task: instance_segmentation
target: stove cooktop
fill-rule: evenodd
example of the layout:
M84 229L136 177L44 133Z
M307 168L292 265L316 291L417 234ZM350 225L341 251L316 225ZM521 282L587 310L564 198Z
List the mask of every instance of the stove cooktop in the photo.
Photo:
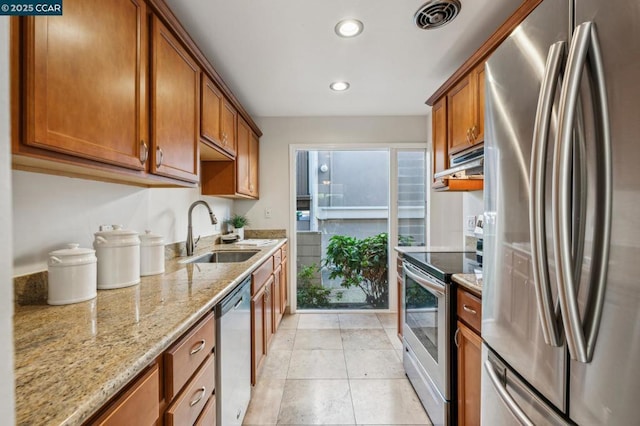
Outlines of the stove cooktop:
M404 254L404 259L427 272L436 278L446 283L451 282L451 276L457 273L474 274L477 270L481 270L482 266L477 262L476 252L412 252Z

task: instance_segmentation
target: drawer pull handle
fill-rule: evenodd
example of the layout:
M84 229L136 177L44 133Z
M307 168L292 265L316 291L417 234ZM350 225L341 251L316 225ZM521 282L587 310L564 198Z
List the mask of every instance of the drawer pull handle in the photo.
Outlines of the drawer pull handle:
M458 348L460 347L459 344L458 337L461 329L457 328L455 333L454 336L454 342L456 347Z
M190 351L190 355L193 355L199 352L205 348L206 344L205 340L203 339L202 338L199 345Z
M474 315L478 314L477 313L477 311L468 307L466 304L463 304L463 310Z
M199 389L199 396L195 399L189 402L190 407L192 407L200 402L205 395L206 393L206 389L204 386Z

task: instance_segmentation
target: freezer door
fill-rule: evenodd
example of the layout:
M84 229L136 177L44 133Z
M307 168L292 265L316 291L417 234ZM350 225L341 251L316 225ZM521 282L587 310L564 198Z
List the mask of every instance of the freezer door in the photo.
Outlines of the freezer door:
M485 214L484 239L483 338L491 348L560 410L566 410L566 359L564 346L555 347L545 344L538 308L533 270L529 215L532 144L537 105L549 49L557 42L568 42L569 7L567 0L544 0L492 55L486 64L485 165L485 187L484 196ZM538 259L550 268L550 287L554 303L557 299L553 261L551 219L544 223L542 243L548 246L547 259ZM543 203L547 217L551 217L550 186L553 148L549 146L543 164L547 178L542 190L546 195ZM557 122L557 111L554 106L550 120L549 144L553 145ZM552 103L557 107L558 95L553 95Z
M640 75L640 3L636 0L578 0L575 9L577 26L588 21L594 22L599 41L607 95L612 157L612 179L611 240L603 308L591 361L587 363L572 361L570 365L570 417L579 425L623 425L638 424L638 397L640 393L640 286L640 183L638 177L638 161L640 157L640 85L637 80ZM599 243L594 236L594 213L599 182L595 181L593 170L595 147L603 141L593 139L591 117L599 111L590 111L593 106L589 99L589 90L583 90L582 95L585 100L587 181L586 190L586 212L585 247L578 296L581 322L586 323L592 313L587 310L589 296L596 297L593 293L592 268L599 260L592 257L593 246Z
M483 364L482 368L481 407L481 424L495 426L565 426L569 424L550 406L541 399L502 362L498 358L487 346L483 344L482 355Z

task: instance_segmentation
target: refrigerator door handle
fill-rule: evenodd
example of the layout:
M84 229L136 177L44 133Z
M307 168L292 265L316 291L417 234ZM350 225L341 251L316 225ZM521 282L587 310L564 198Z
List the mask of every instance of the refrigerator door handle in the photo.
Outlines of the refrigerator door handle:
M552 203L555 244L555 259L558 266L558 291L566 338L571 358L583 363L591 362L593 355L604 303L611 231L612 187L612 159L607 97L601 53L596 28L594 22L585 22L577 27L572 40L567 63L566 78L563 84L560 100L559 129L554 155L553 192ZM582 259L572 259L571 232L572 202L571 189L572 137L574 120L579 103L578 98L583 70L587 64L592 72L595 122L597 137L596 197L594 217L593 252L589 283L590 301L585 311L584 326L580 317L574 273L576 269L572 262L582 262Z
M491 382L498 394L509 410L523 426L535 426L534 424L513 398L502 384L496 372L493 364L489 360L485 360L484 365Z
M549 141L549 134L553 103L561 73L566 46L566 42L560 41L553 44L549 50L538 101L533 136L532 151L530 169L529 202L530 236L532 255L532 262L539 318L541 323L543 336L546 343L551 346L558 347L562 345L559 321L554 307L550 281L545 231L545 211L544 204L546 173L545 166Z

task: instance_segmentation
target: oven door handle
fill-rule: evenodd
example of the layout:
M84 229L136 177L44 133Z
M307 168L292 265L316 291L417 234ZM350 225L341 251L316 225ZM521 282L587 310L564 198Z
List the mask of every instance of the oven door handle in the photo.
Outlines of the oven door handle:
M403 261L403 270L405 274L426 289L441 296L445 296L446 286L437 282L431 281L421 272L416 268L410 265Z

